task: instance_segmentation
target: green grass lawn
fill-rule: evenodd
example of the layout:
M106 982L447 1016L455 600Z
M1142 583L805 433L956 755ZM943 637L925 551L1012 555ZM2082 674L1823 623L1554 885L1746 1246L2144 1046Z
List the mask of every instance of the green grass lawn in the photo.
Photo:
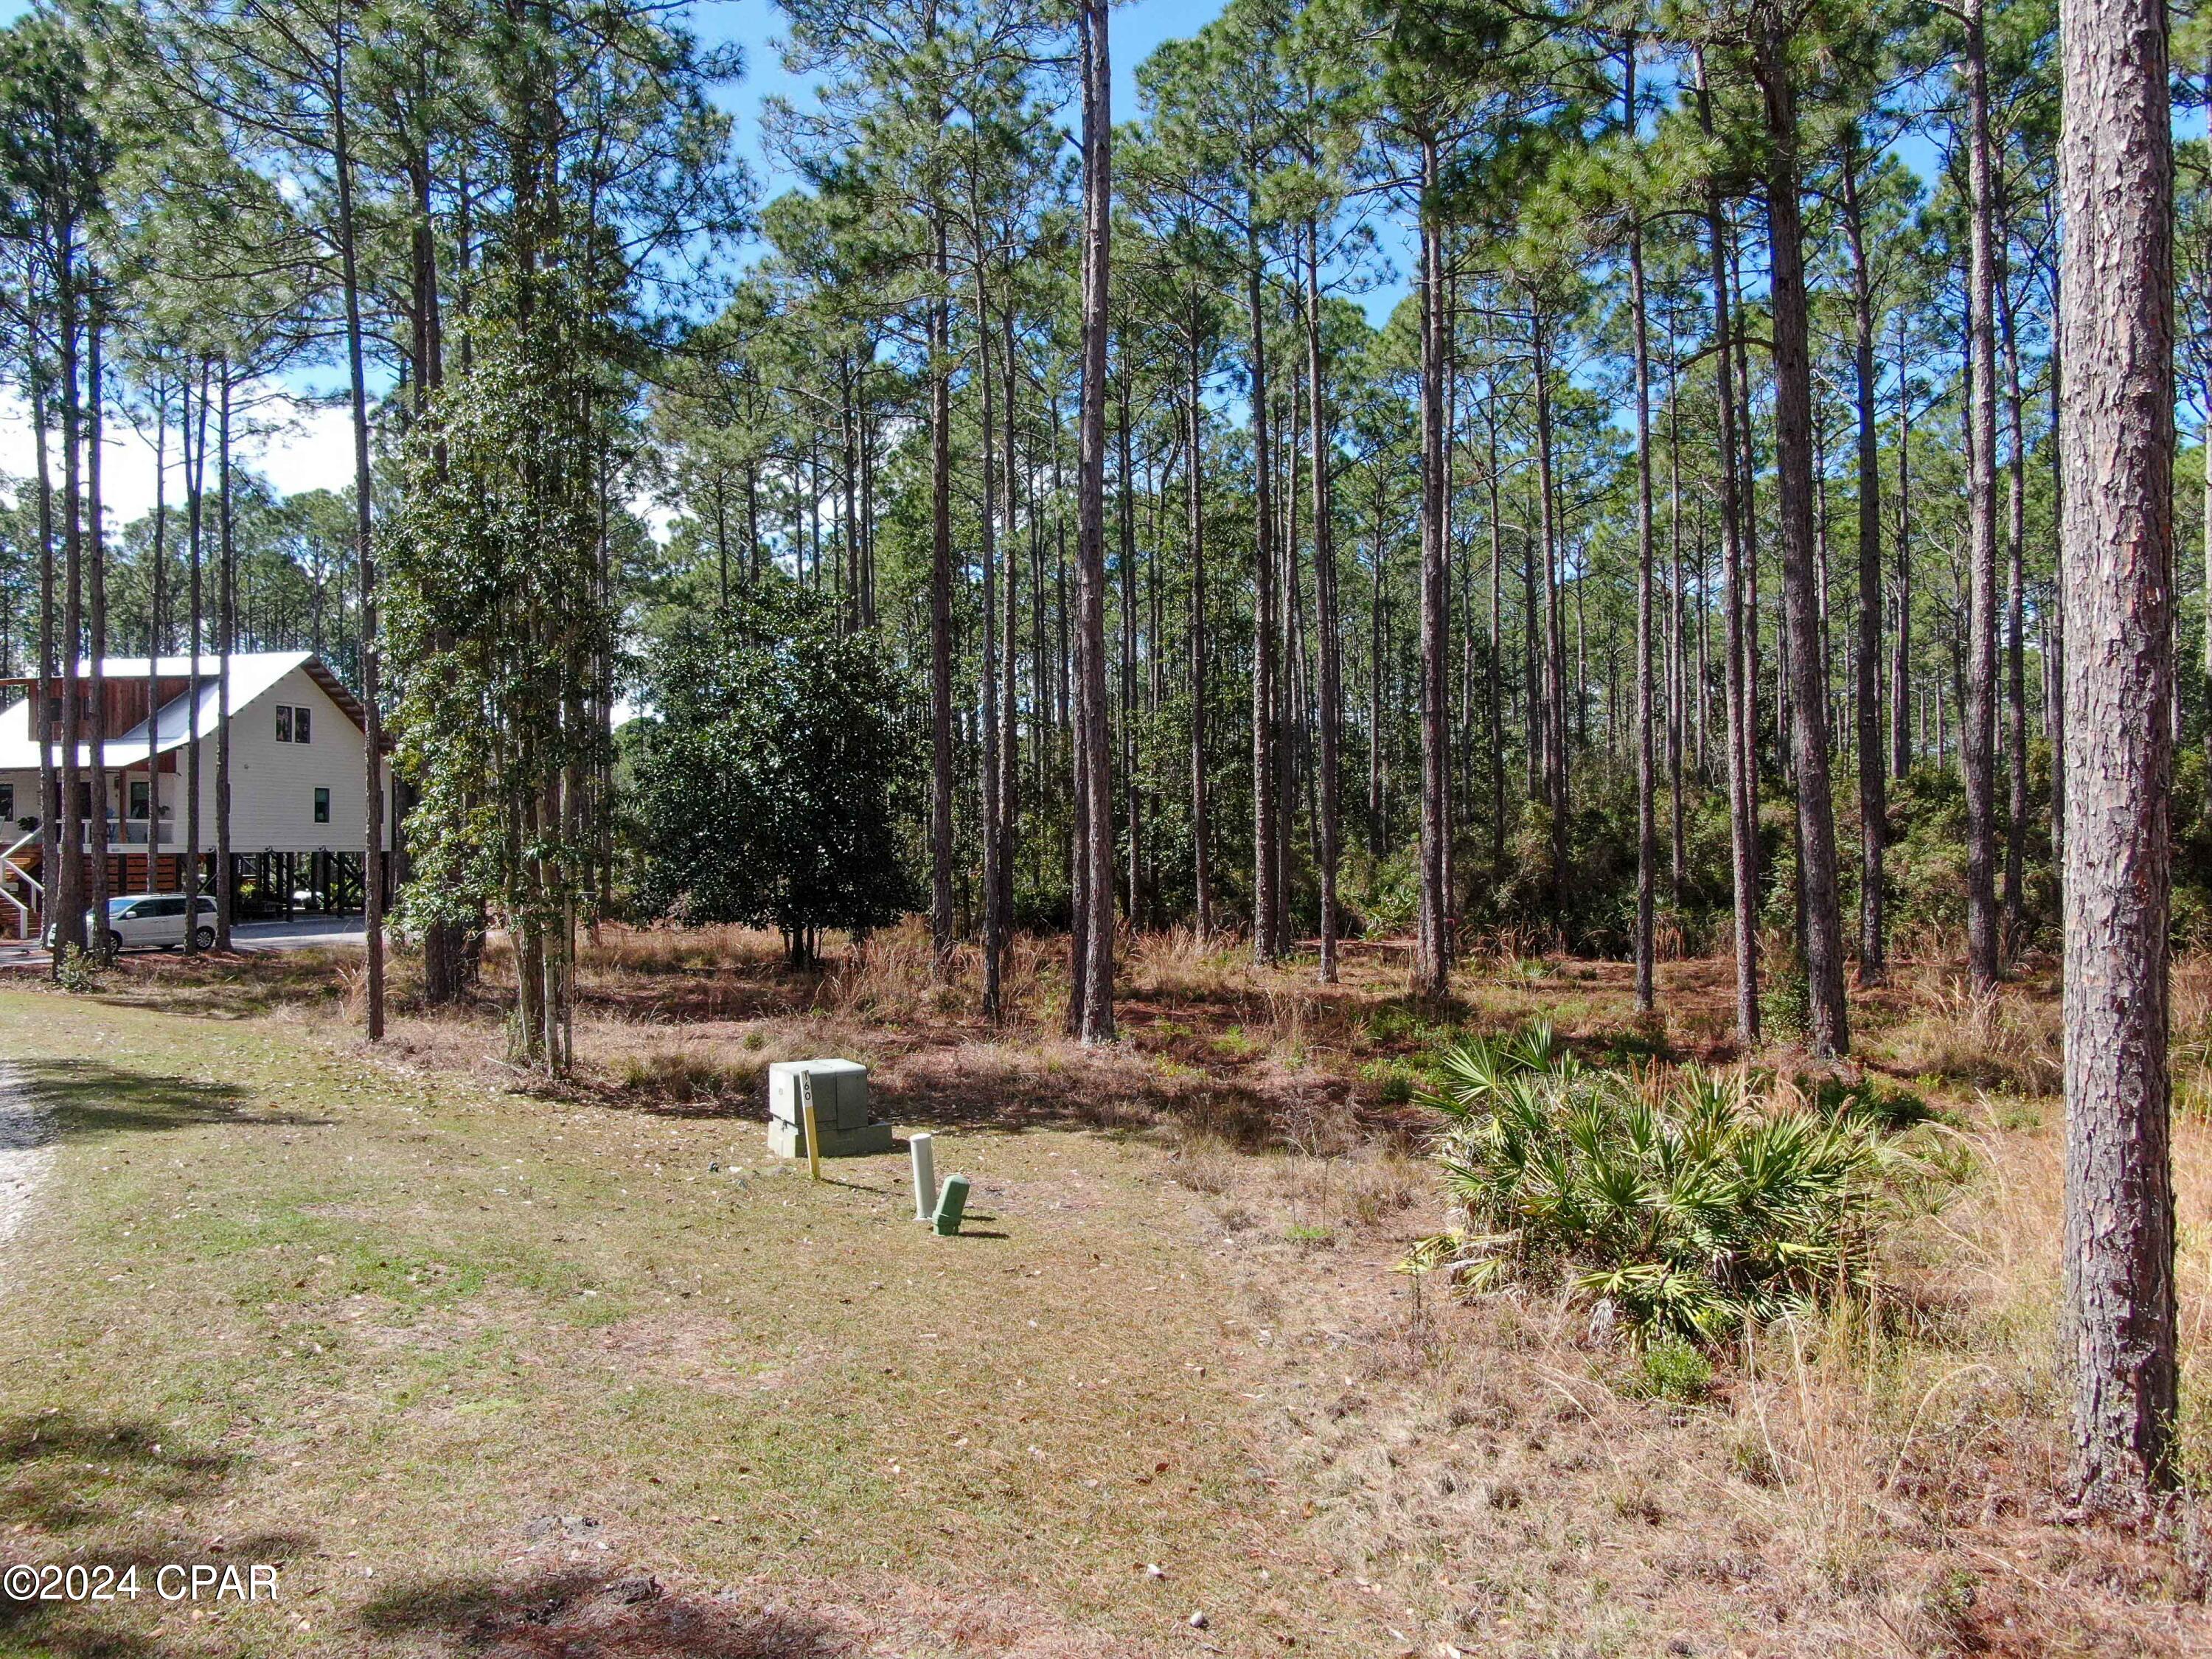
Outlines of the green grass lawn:
M1266 1467L1269 1410L1249 1356L1255 1324L1152 1146L1052 1128L940 1136L938 1170L974 1176L970 1237L941 1241L915 1224L903 1155L831 1164L823 1185L768 1160L757 1123L583 1107L385 1068L300 1021L206 1019L33 990L0 991L0 1059L52 1114L58 1149L22 1228L0 1250L0 1436L9 1458L0 1507L6 1561L276 1563L281 1595L274 1604L0 1605L0 1653L94 1656L416 1653L1373 1653L1392 1648L1378 1614L1328 1589L1329 1568Z

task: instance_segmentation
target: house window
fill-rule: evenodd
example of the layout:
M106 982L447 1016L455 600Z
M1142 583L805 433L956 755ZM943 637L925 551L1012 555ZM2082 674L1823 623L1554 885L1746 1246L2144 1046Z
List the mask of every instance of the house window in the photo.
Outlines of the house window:
M15 787L13 782L0 782L0 826L10 822L15 818Z
M133 780L129 782L128 817L132 820L144 820L149 817L149 793L148 781L144 780Z
M331 792L327 787L316 787L313 792L313 821L318 823L330 823Z
M276 740L283 744L294 742L293 708L288 705L278 704L275 706Z
M304 706L294 706L292 710L293 729L293 741L298 744L307 744L310 740L310 709Z

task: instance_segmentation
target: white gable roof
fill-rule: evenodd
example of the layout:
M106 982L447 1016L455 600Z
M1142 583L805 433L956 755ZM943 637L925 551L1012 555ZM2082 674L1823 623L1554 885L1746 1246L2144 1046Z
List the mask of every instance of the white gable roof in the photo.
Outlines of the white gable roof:
M218 729L222 659L210 653L198 659L201 679L196 691L177 696L156 712L151 751L161 754L188 743L196 726L199 737L210 739ZM228 659L230 708L234 719L269 693L289 672L319 662L309 652L235 653ZM31 696L26 696L0 713L0 771L35 770L40 765L39 747L30 732ZM127 730L107 736L103 752L110 768L144 764L149 756L147 722L142 718ZM102 672L108 683L143 683L149 678L149 660L143 658L109 658L102 660ZM190 679L194 667L190 657L165 657L151 665L155 678ZM89 676L93 664L88 659L76 665L79 677ZM90 764L90 745L81 745L81 763ZM60 745L53 744L56 763L60 763Z

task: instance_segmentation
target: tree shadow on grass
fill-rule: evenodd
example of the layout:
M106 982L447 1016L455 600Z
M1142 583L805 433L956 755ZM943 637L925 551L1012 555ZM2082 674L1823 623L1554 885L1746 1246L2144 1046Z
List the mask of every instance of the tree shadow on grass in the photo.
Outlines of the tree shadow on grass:
M233 1471L231 1457L179 1444L176 1433L149 1421L55 1409L0 1418L0 1528L14 1535L9 1559L40 1565L100 1565L112 1569L119 1582L135 1567L138 1594L101 1602L0 1598L0 1648L82 1659L148 1659L170 1650L152 1631L150 1620L167 1608L155 1583L167 1565L228 1567L258 1563L284 1566L313 1547L313 1540L291 1533L261 1533L226 1538L211 1550L209 1540L190 1530L160 1532L149 1517L186 1508L204 1512Z
M449 1577L402 1582L364 1606L356 1617L369 1636L415 1650L426 1636L447 1650L499 1659L821 1659L859 1650L851 1632L810 1610L763 1606L729 1593L705 1597L671 1589L652 1577L636 1573L615 1578L577 1570L521 1577Z
M88 1060L48 1060L17 1063L9 1069L14 1081L26 1086L33 1102L52 1114L45 1139L97 1138L120 1132L163 1132L211 1124L280 1127L329 1127L330 1119L290 1112L249 1109L247 1091L235 1084L198 1081L167 1075L133 1071ZM0 1074L0 1094L3 1094L9 1074Z

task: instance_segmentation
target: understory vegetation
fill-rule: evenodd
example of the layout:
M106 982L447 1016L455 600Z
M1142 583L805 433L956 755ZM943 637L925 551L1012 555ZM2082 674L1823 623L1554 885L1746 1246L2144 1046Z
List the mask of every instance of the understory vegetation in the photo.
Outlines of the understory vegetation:
M1471 1039L1442 1055L1443 1086L1420 1098L1450 1120L1434 1155L1465 1224L1423 1241L1408 1261L1416 1271L1442 1268L1467 1292L1565 1289L1593 1302L1592 1329L1621 1328L1639 1345L1671 1339L1709 1342L1737 1335L1746 1325L1816 1313L1825 1303L1871 1293L1888 1224L1908 1209L1935 1206L1963 1170L1926 1132L1894 1133L1926 1119L1917 1099L1829 1083L1809 1092L1745 1067L1661 1066L1623 1070L1584 1066L1540 1024L1504 1040Z
M935 1539L929 1594L979 1610L1007 1577L1041 1587L986 1647L1039 1656L1171 1653L1195 1610L1226 1651L1442 1652L1551 1659L1560 1652L1810 1655L2185 1656L2197 1650L2206 1565L2197 1516L2212 1492L2212 1401L2200 1332L2212 1312L2212 1129L2187 1115L2177 1130L2186 1485L2162 1520L2112 1527L2052 1510L2069 1446L2056 1370L2061 1142L2055 978L2042 973L1978 1000L1947 960L1898 962L1890 987L1863 997L1860 1070L1813 1069L1791 1045L1735 1046L1724 962L1662 963L1659 1015L1635 1014L1627 966L1546 953L1510 933L1474 942L1449 1006L1413 1004L1389 953L1350 951L1338 987L1179 932L1127 937L1122 1042L1095 1049L1063 1036L1066 957L1050 937L1015 936L1000 1025L975 1012L974 951L939 979L927 929L909 921L793 969L775 930L607 927L579 948L575 1074L560 1084L520 1077L507 1062L498 995L428 1006L404 957L385 1044L360 1046L358 958L318 952L203 961L128 956L86 997L9 1024L15 1052L109 1029L148 1065L223 1065L296 1109L325 1099L282 1090L307 1055L345 1083L314 1115L342 1126L378 1098L453 1103L452 1131L518 1147L450 1192L403 1134L392 1174L420 1257L450 1224L483 1243L450 1329L501 1328L476 1359L438 1358L427 1400L533 1398L550 1373L500 1265L509 1226L546 1209L532 1249L588 1268L605 1299L617 1220L666 1205L675 1224L644 1244L605 1376L657 1391L653 1411L601 1485L646 1492L590 1582L539 1589L529 1565L485 1561L480 1650L520 1659L522 1635L647 1651L665 1622L795 1600L763 1578L747 1538L781 1539L775 1506L818 1512L896 1570L872 1589L878 1626L803 1601L823 1653L969 1653L921 1618L900 1506L837 1498L828 1448L851 1466L855 1395L785 1391L775 1408L807 1452L757 1494L738 1478L689 1498L668 1490L698 1400L875 1332L869 1263L903 1170L840 1164L841 1187L771 1179L754 1142L769 1063L832 1052L868 1063L879 1111L938 1135L939 1164L982 1176L978 1256L917 1260L975 1279L945 1282L1013 1420L989 1442L894 1434L900 1481L954 1480L984 1445L1028 1540ZM1147 1543L1099 1560L1096 1523L1043 1501L1030 1449L1089 1444L1092 1385L1137 1366L1152 1379L1127 1462L1083 1469L1067 1486L1085 1503L1147 1498L1146 1522L1210 1536L1212 1477L1179 1484L1153 1469L1189 1431L1234 1446L1280 1510L1255 1567ZM1520 1096L1539 1113L1581 1214L1528 1240L1487 1294L1398 1270L1442 1231L1489 1234L1435 1154ZM1597 1267L1644 1261L1747 1304L1716 1328L1636 1323L1630 1303L1577 1282ZM741 1254L765 1217L842 1263L824 1309ZM131 1272L84 1313L164 1352L206 1343L204 1332L155 1334L114 1301L167 1255L126 1255L111 1228L95 1255ZM295 1653L380 1654L335 1579ZM516 1442L504 1466L535 1513L599 1516L590 1499L551 1498L558 1433L540 1455ZM2212 1043L2212 961L2186 953L2176 967L2177 1041ZM1002 1298L1041 1268L1085 1284L1074 1323ZM490 1170L574 1146L577 1203ZM1749 1148L1822 1139L1835 1158L1770 1163L1771 1182L1731 1190ZM860 1400L939 1319L846 1360ZM363 1148L331 1141L303 1203L341 1203ZM1794 1225L1817 1213L1846 1242L1792 1278ZM1633 1170L1644 1197L1608 1220L1594 1194L1601 1163ZM396 1519L362 1542L381 1583L413 1558ZM1048 1375L1068 1391L1054 1440L1019 1420ZM325 1347L353 1291L377 1297L387 1275L331 1286L311 1329ZM1706 1209L1676 1214L1698 1188L1683 1152L1707 1125ZM632 1608L598 1589L647 1575L665 1593ZM696 1509L725 1517L700 1539L665 1520ZM1746 1256L1717 1273L1699 1249L1726 1236ZM1115 1608L1103 1645L1082 1633L1083 1607ZM330 1364L301 1342L269 1374ZM27 1352L42 1341L37 1302L18 1309ZM693 1212L725 1183L749 1208ZM1102 1208L1096 1177L1135 1183ZM1130 1317L1096 1319L1102 1285ZM787 1320L812 1331L781 1358ZM1543 1176L1515 1201L1541 1210ZM1046 1568L1076 1563L1079 1592Z

